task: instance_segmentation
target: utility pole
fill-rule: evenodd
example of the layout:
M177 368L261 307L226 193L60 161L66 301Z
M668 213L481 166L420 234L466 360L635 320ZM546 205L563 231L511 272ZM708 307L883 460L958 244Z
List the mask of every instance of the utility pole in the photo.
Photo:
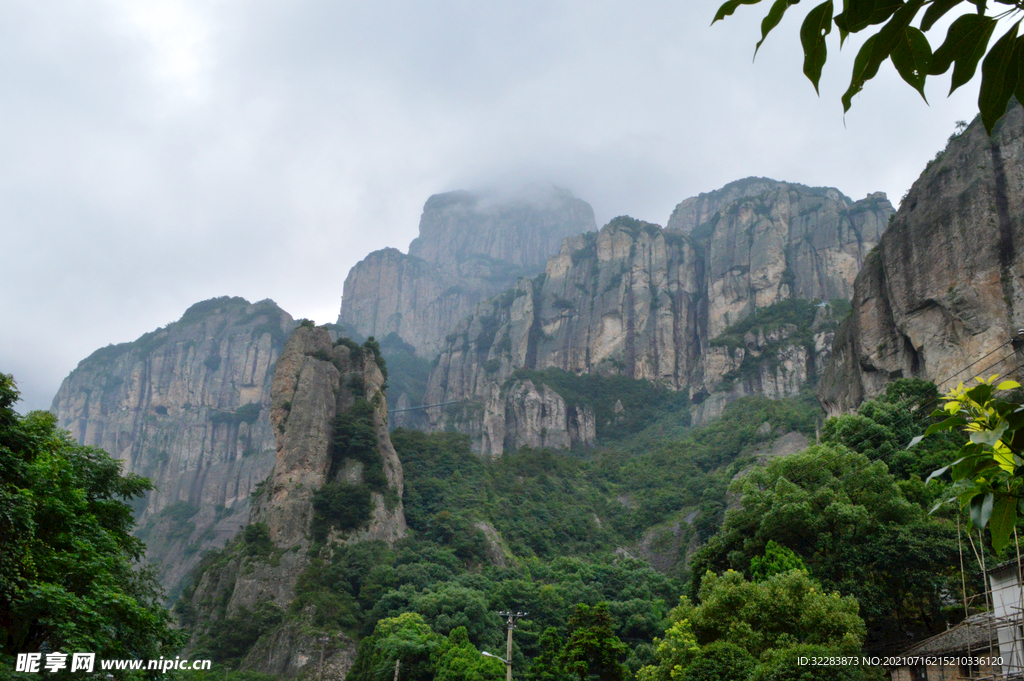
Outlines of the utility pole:
M400 658L399 657L396 661L394 675L394 681L398 681L399 677L400 662Z
M322 681L322 676L324 655L326 643L330 640L330 637L325 635L325 636L320 637L319 642L321 643L320 662L318 667L317 676L318 681Z
M512 664L511 660L512 646L512 640L513 630L516 626L516 622L527 615L529 613L523 612L500 611L499 616L507 618L507 647L505 660L507 673L506 677L506 681L512 681Z

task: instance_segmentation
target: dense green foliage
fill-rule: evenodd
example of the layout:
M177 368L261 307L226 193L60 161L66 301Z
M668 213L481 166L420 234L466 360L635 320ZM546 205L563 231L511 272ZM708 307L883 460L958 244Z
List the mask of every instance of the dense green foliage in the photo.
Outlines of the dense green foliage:
M586 681L594 676L601 681L624 681L629 675L623 663L628 648L613 632L613 621L606 603L600 603L592 608L584 604L578 605L568 623L569 631L568 638L558 658L559 664L565 674Z
M483 519L494 525L513 555L551 558L561 555L597 555L637 541L642 532L685 511L697 511L696 525L705 537L713 533L724 509L724 496L728 481L750 449L769 437L761 427L767 422L775 434L796 431L812 434L820 412L813 398L776 400L751 396L729 405L721 418L703 428L689 429L657 421L631 438L584 457L547 450L510 453L490 463L470 452L468 438L455 434L397 430L391 435L405 472L405 514L410 527L425 534L436 530L438 514L445 512L464 527ZM663 428L686 435L668 440L658 433ZM473 529L455 533L464 538L471 537Z
M377 437L373 421L374 405L359 395L348 410L340 412L331 423L332 438L330 451L331 465L328 477L331 481L316 491L313 500L314 515L311 529L314 540L323 542L332 528L344 531L352 531L370 520L372 492L384 493L388 487L381 457L377 449ZM357 465L362 481L356 484L349 481L336 479L340 473L353 464Z
M496 659L482 656L470 641L464 627L457 627L446 637L438 636L417 613L405 613L396 617L383 619L378 622L373 633L361 642L355 663L347 678L353 681L391 681L397 668L400 678L412 681L482 681L500 678L504 671L504 665Z
M927 425L925 406L934 396L933 386L904 380L854 414L825 424L821 445L758 468L753 466L773 437L795 431L814 436L822 412L809 394L781 401L749 396L728 406L720 419L698 429L687 425L685 403L646 384L545 373L540 376L612 419L599 448L583 451L521 450L490 461L472 453L466 435L397 430L391 435L405 475L404 509L411 536L393 546L371 541L348 545L322 543L330 528L358 527L370 503L347 496L370 487L333 482L315 493L315 543L296 586L296 599L286 611L268 608L227 617L222 607L200 637L201 649L232 666L264 634L286 624L363 638L352 679L390 679L401 656L401 678L501 678L501 664L479 656L480 649L504 655L505 627L498 610L528 610L515 632L512 660L516 674L532 680L626 678L644 668L650 680L825 678L818 669L797 669L795 655L859 651L862 643L932 633L951 620L946 609L958 567L955 526L925 513L941 490L925 487L919 475L931 458L946 456L953 441L906 453L904 439ZM377 461L370 402L363 400L333 425L332 477L356 462L366 471ZM280 557L262 526L251 526L224 552L208 559L221 564L238 555L272 562ZM616 400L640 414L616 427ZM732 483L739 507L726 515L726 492ZM638 551L658 562L661 573L629 555ZM869 679L869 672L841 670L840 678ZM689 570L683 559L688 551L704 540ZM694 601L670 611L685 590ZM894 469L870 460L880 456L894 463Z
M769 539L792 550L826 588L857 597L871 642L898 640L910 632L920 636L943 629L947 621L942 593L958 586L958 547L955 524L928 515L920 502L930 502L920 478L900 482L882 462L873 462L865 455L840 446L820 445L773 462L736 483L743 496L741 507L727 516L721 531L696 554L692 564L694 576L731 567L747 573L755 556L762 555ZM690 594L695 593L701 581L693 580Z
M395 333L389 333L380 344L381 352L385 360L389 373L389 385L388 392L389 406L394 408L398 398L403 393L407 395L411 405L420 406L425 393L431 367L429 360L416 356L415 349Z
M822 444L843 445L877 460L885 461L892 473L901 478L926 477L934 470L947 463L965 440L964 436L954 433L939 433L908 449L908 445L937 420L931 414L940 399L935 385L918 379L900 379L889 384L884 394L875 399L864 402L858 409L856 414L848 414L827 420L822 430L821 439Z
M171 629L169 615L159 604L162 595L150 569L134 569L145 549L141 541L130 534L134 524L129 503L153 487L149 481L134 475L120 476L121 464L99 450L76 444L68 433L57 428L55 417L47 412L32 412L22 418L12 408L18 397L12 377L0 373L0 606L0 667L13 670L13 654L38 651L95 652L99 658L155 658L179 647L182 637Z
M258 418L261 408L260 403L256 402L241 406L232 412L216 410L212 411L210 415L210 421L213 423L225 423L235 425L242 423L253 424Z
M769 540L766 545L764 555L751 558L750 571L753 581L763 581L775 575L784 573L794 570L806 571L805 563L791 550L778 544L773 540Z
M656 640L655 663L639 670L639 681L656 681L729 679L733 681L770 678L800 678L807 671L799 667L790 651L812 645L822 656L859 654L866 628L858 613L858 603L853 597L826 592L802 570L788 570L758 582L750 582L734 571L728 571L721 576L709 573L702 581L697 606L684 599L671 613L671 626L667 629L664 640ZM868 678L859 667L853 678Z
M641 430L659 417L666 415L685 422L688 400L685 391L673 391L646 381L637 380L621 376L603 376L596 374L579 375L557 369L547 369L542 371L518 370L510 380L530 380L539 385L546 384L556 391L565 401L567 406L583 406L591 408L595 416L598 442L607 442L625 439Z

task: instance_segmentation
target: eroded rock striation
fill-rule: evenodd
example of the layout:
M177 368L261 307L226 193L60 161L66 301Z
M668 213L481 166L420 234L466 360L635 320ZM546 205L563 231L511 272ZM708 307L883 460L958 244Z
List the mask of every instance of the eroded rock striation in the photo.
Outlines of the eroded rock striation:
M989 138L979 120L951 139L945 151L930 164L908 192L889 228L855 280L852 317L837 331L831 359L820 386L819 397L828 412L833 415L853 409L862 401L880 394L891 379L914 376L937 382L941 391L981 374L1016 372L1019 359L1009 341L1024 324L1024 267L1019 256L1024 238L1024 111L1014 104Z
M500 197L462 191L435 195L426 202L420 222L420 234L410 245L408 255L392 248L375 251L351 269L346 279L338 322L363 335L383 339L393 332L413 346L420 357L432 358L438 351L451 328L481 301L512 286L519 276L532 276L543 270L547 257L556 252L564 237L597 229L592 208L563 190L552 188L517 197Z
M263 621L273 622L242 660L241 668L291 678L320 663L316 655L324 654L323 678L343 680L355 657L355 643L343 634L318 632L314 622L315 606L294 607L297 581L316 555L329 555L332 545L377 540L392 544L407 533L401 498L403 493L402 467L388 434L384 366L377 348L371 342L360 346L345 338L333 343L327 329L304 323L290 336L280 356L274 376L270 416L277 443L274 469L255 495L250 524L236 541L200 573L184 603L185 620L197 634L192 644L262 613Z
M748 325L739 341L717 346L714 340L731 333L753 315L790 301L840 301L850 296L856 272L888 223L893 208L880 192L856 203L835 190L753 178L685 202L674 212L671 230L622 216L597 232L566 238L559 253L549 259L544 273L478 305L447 337L429 381L425 401L431 404L463 400L463 407L429 410L431 428L456 428L471 435L476 450L491 455L543 438L552 444L594 440L593 415L566 405L558 393L521 379L520 370L558 369L577 374L621 375L687 391L699 402L712 401L697 411L698 419L717 416L727 401L746 394L793 395L815 378L824 364L835 324L832 306L826 302L800 324L787 325L774 314L763 325Z
M63 382L50 409L80 443L101 448L126 464L124 470L151 478L158 488L148 494L139 510L139 531L148 544L148 558L158 564L161 583L171 592L198 561L202 550L222 546L248 519L251 493L275 464L275 440L270 421L271 387L274 368L286 338L296 323L270 299L253 304L241 298L222 297L191 306L180 319L133 342L101 348L80 363Z

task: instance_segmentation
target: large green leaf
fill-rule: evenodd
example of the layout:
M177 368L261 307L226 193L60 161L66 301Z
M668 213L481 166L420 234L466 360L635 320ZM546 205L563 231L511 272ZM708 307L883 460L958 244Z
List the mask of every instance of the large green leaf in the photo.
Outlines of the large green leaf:
M848 111L852 103L852 97L862 89L865 82L875 76L881 63L888 58L925 0L913 0L903 5L893 14L889 22L877 33L867 39L855 58L850 86L842 98L844 112Z
M982 473L999 467L998 462L990 456L965 458L952 465L952 480L969 479L973 480Z
M756 45L755 50L755 57L760 47L768 35L780 22L785 12L792 4L796 4L797 0L776 0L768 14L763 20L761 26L762 36Z
M885 21L904 5L903 0L847 0L844 4L844 10L835 20L837 27L842 31L849 33L859 32L868 26L881 23Z
M733 14L736 9L741 5L750 5L759 3L761 0L728 0L718 9L712 22L712 24Z
M997 21L991 17L969 14L958 18L949 27L945 41L933 54L930 71L930 75L938 75L946 72L951 64L955 63L952 79L950 94L973 77L978 63L985 52Z
M926 429L925 436L930 435L940 431L949 430L957 426L963 426L967 424L967 422L965 418L961 416L954 416L945 419L941 422L933 424ZM945 414L945 412L941 412L940 413Z
M989 492L982 494L977 494L972 497L970 501L970 516L972 524L977 528L984 529L988 522L992 514L994 498L993 493Z
M988 445L990 447L994 447L1006 431L1008 423L1004 420L1000 420L995 429L988 430L976 431L970 433L970 439L972 443Z
M908 26L902 33L891 53L891 61L903 79L918 91L921 96L927 101L924 91L924 87L932 56L930 44L920 29Z
M873 51L876 35L872 35L864 43L855 58L851 82L849 87L842 97L844 112L848 111L851 105L852 97L862 89L864 83L875 76L879 65L874 66L873 71L869 67L870 58Z
M828 0L810 11L804 21L800 31L800 37L804 52L804 59L803 72L813 84L817 93L822 69L827 57L827 51L825 39L831 28L834 6L832 0Z
M985 383L980 383L966 392L966 396L979 404L984 404L988 402L992 395L993 390L993 386ZM1014 34L1016 28L1014 26Z
M944 15L951 9L962 2L964 0L934 0L929 6L922 19L921 26L921 30L926 31L930 29L935 23L940 18Z
M1004 113L1010 98L1017 87L1020 46L1017 36L1020 20L992 46L982 65L982 76L979 93L979 109L986 131L990 134L995 123Z
M1008 544L1017 520L1017 499L1009 495L1001 496L994 503L991 514L989 527L991 532L993 550L998 553Z

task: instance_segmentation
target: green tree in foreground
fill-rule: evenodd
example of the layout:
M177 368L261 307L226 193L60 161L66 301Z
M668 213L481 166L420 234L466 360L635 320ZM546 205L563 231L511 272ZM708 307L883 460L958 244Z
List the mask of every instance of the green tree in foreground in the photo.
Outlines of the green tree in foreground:
M979 384L968 390L962 383L946 395L944 408L935 412L948 418L929 427L923 436L914 439L911 446L916 446L926 435L961 428L970 438L962 447L956 461L932 473L929 483L949 470L953 480L949 502L958 503L962 511L968 511L971 524L980 529L989 528L992 550L998 555L1008 545L1017 525L1018 508L1024 505L1024 409L1018 402L996 398L996 392L1021 388L1016 381L1005 381L996 385L997 375L987 380L977 379Z
M560 665L567 675L576 677L583 681L595 676L600 681L621 681L627 677L626 669L622 662L627 652L627 647L613 632L614 624L606 603L599 603L592 608L584 604L577 605L575 613L569 620L569 637L559 659Z
M404 613L399 616L378 621L373 633L360 642L357 658L347 677L355 681L388 681L392 679L396 661L401 660L401 678L410 681L431 681L434 677L434 665L432 658L446 640L434 632L418 613Z
M921 479L900 481L888 471L885 463L838 445L817 445L801 453L777 459L737 482L733 489L742 494L741 508L729 513L720 532L694 555L690 597L694 597L706 571L719 573L731 568L747 573L756 557L765 555L768 540L791 550L804 562L811 575L829 589L854 596L861 605L861 615L867 623L870 643L940 632L946 626L945 593L959 585L958 545L955 524L928 515L918 500L929 501Z
M134 522L128 502L153 488L149 480L133 475L121 476L121 464L100 450L76 444L67 432L57 428L55 416L38 410L22 418L12 409L19 396L11 375L0 374L0 630L1 665L6 668L15 654L40 651L95 652L98 658L155 658L172 653L183 644L181 634L170 629L170 616L159 603L162 594L150 570L136 567L146 548L131 532Z
M875 30L864 42L855 58L851 83L842 98L844 112L850 109L852 99L877 72L882 63L889 60L903 79L924 97L926 77L944 74L953 67L950 94L975 76L978 64L982 60L979 108L983 123L990 134L1012 96L1024 102L1024 35L1018 35L1020 18L989 48L998 20L1019 15L1024 8L1023 0L997 0L991 9L987 0L843 0L841 13L836 14L834 0L828 0L807 11L800 30L800 38L804 53L803 71L817 91L822 69L827 59L826 38L835 25L842 45L850 34ZM775 0L761 24L762 39L757 43L755 54L770 32L779 24L785 13L798 0ZM945 39L934 49L925 34L944 16L955 9L968 10L950 24ZM728 0L717 11L713 23L731 14L741 5L757 4L761 0ZM917 27L912 25L920 12L921 17Z
M857 667L837 677L835 668L800 667L796 658L800 655L830 656L859 654L866 630L855 599L825 592L805 571L794 569L757 582L748 582L739 572L729 571L720 576L708 573L703 580L699 595L700 605L693 606L685 597L671 615L672 622L663 639L655 639L657 664L642 667L637 676L638 681L702 681L714 679L746 680L853 679L873 678L873 672Z

